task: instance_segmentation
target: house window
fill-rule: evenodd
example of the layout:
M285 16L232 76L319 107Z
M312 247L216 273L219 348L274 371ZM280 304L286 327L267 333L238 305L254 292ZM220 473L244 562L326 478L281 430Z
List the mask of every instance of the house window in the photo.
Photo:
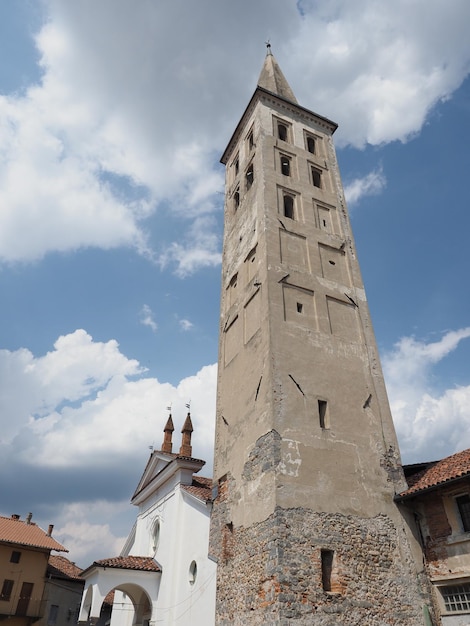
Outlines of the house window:
M189 568L189 582L192 586L196 582L197 574L197 563L194 561L192 561Z
M246 179L246 185L247 191L252 186L254 179L254 167L252 163L248 166L245 177Z
M14 580L5 579L3 583L2 589L0 595L0 601L9 601L10 599L14 584Z
M11 564L12 563L19 563L20 561L21 556L21 552L19 551L12 551L10 559Z
M281 167L281 171L284 176L290 176L291 174L291 159L285 155L281 155L280 157Z
M287 194L283 196L283 204L284 216L290 219L295 219L294 202L294 197Z
M464 583L464 584L439 587L439 590L442 595L444 602L446 611L451 612L470 611L470 583Z
M315 187L321 188L322 187L321 180L322 173L321 172L318 168L312 167L311 166L312 182Z
M466 494L456 497L455 499L458 509L461 521L462 527L465 532L470 532L470 495Z
M307 135L306 138L306 146L309 153L315 154L316 150L315 149L315 139L313 136L309 135Z
M48 626L53 626L56 624L58 615L59 606L57 605L51 605L50 608L49 612L48 621L47 622Z

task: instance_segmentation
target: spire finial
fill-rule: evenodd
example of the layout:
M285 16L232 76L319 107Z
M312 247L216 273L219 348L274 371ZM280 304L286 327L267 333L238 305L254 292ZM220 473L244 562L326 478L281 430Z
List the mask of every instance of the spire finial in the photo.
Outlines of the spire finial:
M164 428L164 440L161 449L162 452L168 453L172 453L172 434L174 430L174 427L172 419L171 412Z
M179 454L182 456L190 457L192 454L191 437L193 430L192 422L191 421L190 413L189 410L182 429L182 441Z
M265 44L267 48L267 56L270 55L272 55L270 40L268 39L265 43Z

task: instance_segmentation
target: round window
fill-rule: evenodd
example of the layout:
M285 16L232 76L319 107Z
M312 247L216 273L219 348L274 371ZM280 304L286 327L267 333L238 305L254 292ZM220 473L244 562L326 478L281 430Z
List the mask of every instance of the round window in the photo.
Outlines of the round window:
M194 561L192 561L189 568L189 582L192 586L195 582L197 577L197 563Z

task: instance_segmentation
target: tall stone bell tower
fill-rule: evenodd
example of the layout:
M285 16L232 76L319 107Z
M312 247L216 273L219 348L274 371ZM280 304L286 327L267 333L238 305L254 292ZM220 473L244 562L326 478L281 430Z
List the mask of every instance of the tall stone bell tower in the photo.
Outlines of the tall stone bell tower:
M413 558L413 539L393 497L406 488L400 462L399 452L354 243L332 139L337 124L299 105L269 47L257 87L220 160L226 165L226 183L214 478L215 483L210 552L218 564L217 599L217 625L301 625L422 626L425 600L420 590L418 569Z

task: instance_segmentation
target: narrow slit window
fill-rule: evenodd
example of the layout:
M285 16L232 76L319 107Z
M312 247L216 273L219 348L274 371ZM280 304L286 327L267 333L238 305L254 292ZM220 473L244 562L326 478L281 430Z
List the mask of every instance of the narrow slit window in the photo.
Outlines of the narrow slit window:
M299 302L297 302L297 311L298 313L302 313L303 311L303 304Z
M315 154L316 150L314 149L316 148L315 143L315 138L309 135L306 138L307 149L309 153Z
M327 401L319 399L318 402L318 408L319 424L322 429L329 429L329 420L328 405Z
M322 182L321 177L322 179L322 174L320 170L314 167L311 168L312 178L312 182L315 187L320 188L322 187Z
M252 150L254 146L254 142L253 131L251 131L248 136L247 139L249 150Z
M246 184L247 190L250 189L253 183L254 179L254 168L253 164L250 164L246 172Z
M323 592L331 592L332 588L331 582L332 578L334 551L325 549L321 549L321 564L322 582Z
M234 163L235 174L236 176L239 172L239 158L238 155Z
M281 171L284 176L290 176L291 174L291 160L290 158L283 155L281 155Z
M294 199L292 196L288 195L284 195L283 198L284 212L284 216L290 219L295 219L294 204Z

